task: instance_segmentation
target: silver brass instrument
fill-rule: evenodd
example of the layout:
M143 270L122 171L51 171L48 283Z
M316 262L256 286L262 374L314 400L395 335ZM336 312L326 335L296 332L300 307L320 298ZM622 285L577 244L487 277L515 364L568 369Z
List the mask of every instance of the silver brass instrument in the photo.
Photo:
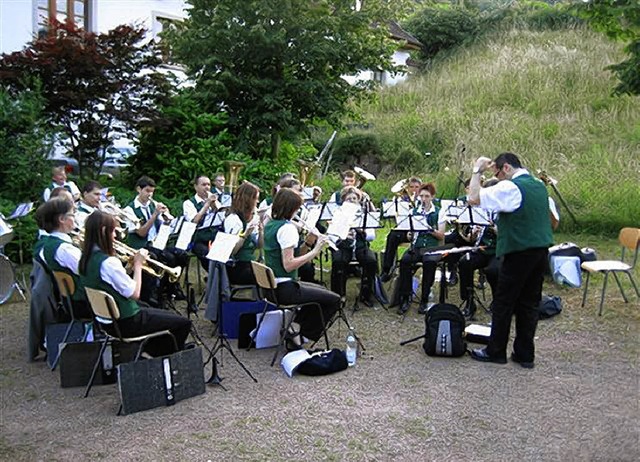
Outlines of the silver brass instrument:
M303 188L306 186L313 173L321 165L315 161L309 161L302 159L297 160L299 171L299 180Z
M367 180L368 181L375 181L376 179L375 175L374 175L362 168L358 166L354 166L353 169L358 176L358 183L355 188L362 189Z
M121 224L126 226L128 223L132 223L137 229L140 225L140 219L135 214L128 210L126 210L108 201L104 201L99 203L99 209L104 212L115 217Z
M411 207L415 209L415 201L409 189L410 182L409 179L401 179L392 186L391 192L399 197L405 195L408 197Z
M171 215L167 207L167 211L161 213L160 215L162 219L165 223L168 223L174 220L176 218L172 215ZM158 207L159 203L156 201L152 200L152 202L156 208Z

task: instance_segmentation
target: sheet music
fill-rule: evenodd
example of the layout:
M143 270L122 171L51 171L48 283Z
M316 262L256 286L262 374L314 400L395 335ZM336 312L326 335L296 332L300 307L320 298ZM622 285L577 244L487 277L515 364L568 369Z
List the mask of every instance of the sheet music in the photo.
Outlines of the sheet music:
M229 194L223 194L222 196L218 198L218 199L220 203L220 208L227 208L231 207L232 201L232 196Z
M185 220L184 216L180 216L178 217L173 219L170 224L171 230L171 234L176 234L180 232L181 227Z
M9 220L25 216L32 210L33 206L33 202L28 202L30 203L23 203L19 204L9 217L6 219Z
M302 196L304 200L311 200L313 199L313 195L314 187L305 187L302 192Z
M423 215L410 215L412 216L401 217L397 217L397 225L393 230L402 230L411 231L413 228L413 231L429 231L434 229L428 224L427 217Z
M108 192L109 188L102 188L100 191L100 201L108 201Z
M218 227L223 225L224 221L224 217L225 213L222 211L218 210L215 212L207 213L204 218L201 222L201 225L196 228L199 230L204 229L212 227Z
M238 242L240 238L239 236L225 233L221 231L216 234L215 239L210 247L209 252L206 257L208 259L225 263L229 260L232 252L235 246Z
M347 202L342 204L333 214L332 220L327 230L327 234L331 236L335 236L343 240L347 238L356 214L361 205Z
M162 224L156 236L152 242L152 247L153 247L159 250L165 250L169 237L171 233L171 226L166 224Z
M311 355L308 351L304 349L300 349L289 353L284 356L281 361L281 365L288 376L291 377L299 365L311 357Z
M285 310L285 319L283 324L282 317L282 311L278 310L273 311L267 311L256 337L255 338L255 344L257 349L277 346L280 342L280 332L282 324L287 325L294 313L290 310ZM263 313L258 313L256 316L256 325L259 323ZM251 336L255 332L255 328L250 334Z
M334 212L340 208L340 206L335 202L326 202L323 207L322 212L320 219L321 220L332 220Z
M479 207L469 207L467 206L463 212L457 217L457 222L461 224L470 224L472 223L476 225L491 225L491 221L487 211Z
M305 220L308 225L312 228L314 228L319 220L322 212L322 205L318 204L308 208L309 211L306 220Z
M412 207L410 203L406 201L397 201L396 204L397 216L401 216L402 217L406 216L411 215L412 211Z
M188 245L191 243L192 239L197 227L196 223L184 221L179 233L177 241L175 247L181 250L187 250Z
M366 214L363 212L356 216L356 218L352 224L352 227L357 228L361 228L366 225L366 229L375 228L381 228L382 226L380 222L379 214L376 212L375 214L368 212ZM366 224L365 221L365 216L366 218Z

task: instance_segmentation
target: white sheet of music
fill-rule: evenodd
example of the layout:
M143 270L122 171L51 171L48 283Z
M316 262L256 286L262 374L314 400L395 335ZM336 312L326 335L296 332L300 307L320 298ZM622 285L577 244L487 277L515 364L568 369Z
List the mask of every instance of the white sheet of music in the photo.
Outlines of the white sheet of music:
M175 247L181 250L186 250L191 241L194 234L196 230L197 225L196 223L184 221L179 234Z
M19 204L13 212L7 219L9 220L22 217L25 216L32 210L33 206L33 202L28 202L30 203L23 203Z
M348 237L349 231L352 227L357 211L360 210L360 206L361 205L347 202L341 205L333 214L332 220L327 230L327 235L336 236L341 239L345 239Z
M491 222L488 216L487 211L479 207L468 207L457 217L457 222L463 224L470 224L472 223L476 225L490 225Z
M413 215L411 216L401 217L397 217L398 222L396 227L393 229L397 230L416 231L427 231L433 229L427 222L427 217L423 215Z
M306 220L305 220L309 227L314 228L317 224L317 223L320 218L322 212L322 208L321 204L316 206L310 207L308 209L309 211Z
M212 244L206 257L208 259L225 263L228 261L235 246L238 242L240 238L239 236L225 233L220 231L216 235L216 237Z
M159 250L164 250L167 244L169 237L171 233L171 225L162 224L159 229L158 233L152 242L152 247L153 247Z

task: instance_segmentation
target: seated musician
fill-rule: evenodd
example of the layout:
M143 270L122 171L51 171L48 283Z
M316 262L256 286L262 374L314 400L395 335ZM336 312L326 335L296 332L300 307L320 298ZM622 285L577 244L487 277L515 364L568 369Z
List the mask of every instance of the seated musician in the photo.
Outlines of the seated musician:
M102 186L96 181L88 181L83 187L81 191L82 197L76 208L75 217L76 224L80 229L84 228L84 223L89 215L99 208L100 203Z
M69 190L62 187L55 187L51 192L49 199L49 201L56 198L62 198L70 202L72 205L73 210L75 210L75 204L73 200L73 197ZM42 237L46 236L48 234L42 226L38 226L38 232L36 246L37 246ZM34 249L34 254L36 253Z
M230 283L236 285L255 285L256 281L250 262L256 260L255 250L263 245L263 231L261 222L256 215L256 210L259 199L259 188L250 182L245 182L237 188L234 194L231 207L227 216L224 221L224 232L228 234L239 235L240 239L232 251L232 264L227 263L227 272Z
M397 313L402 314L407 312L410 306L410 301L412 293L412 266L419 261L423 261L422 276L422 294L418 314L425 314L428 308L428 297L435 278L435 273L438 263L424 255L429 249L441 245L444 239L445 222L439 222L439 208L431 202L437 193L433 183L422 184L419 190L420 205L414 211L414 215L422 215L426 217L427 224L432 228L428 231L415 231L411 237L412 243L410 248L403 256L400 262L400 271L398 288L400 297L400 307Z
M341 173L342 183L342 187L343 189L350 186L355 187L357 178L356 173L352 170L347 170ZM341 195L342 193L342 189L333 193L329 201L341 205L342 201Z
M377 271L377 262L375 254L369 247L369 241L375 237L374 233L368 232L374 230L351 229L349 237L337 244L338 250L333 252L332 260L331 283L332 291L342 296L346 295L346 284L349 264L352 260L356 259L362 268L362 274L359 298L366 305L370 307L374 305L374 281ZM350 202L363 206L361 192L351 185L342 189L341 202Z
M452 231L445 233L445 244L451 244L456 247L469 246L471 240L470 229L468 225L464 225L456 224ZM448 260L448 269L450 274L448 283L451 285L455 285L458 281L458 262L462 255L463 254L452 254ZM463 207L467 205L467 194L469 189L470 179L466 179L463 184L465 189L465 195L456 198L455 203L458 207ZM442 210L443 214L447 210Z
M167 329L175 336L179 349L183 349L191 327L191 321L175 313L154 308L140 307L137 302L140 296L143 266L146 260L147 250L141 249L133 257L133 277L129 277L114 250L116 222L115 217L97 210L88 217L85 226L85 235L79 269L83 286L104 291L113 296L120 312L118 324L123 337L135 337ZM171 353L173 349L171 340L164 335L150 341L145 349L150 355L157 356ZM110 333L116 335L110 324L104 328Z
M214 188L213 193L217 195L220 199L223 195L227 194L224 188L225 188L225 183L226 181L224 173L220 172L219 172L214 175L214 185L213 183Z
M204 221L206 217L217 211L216 207L217 195L210 192L211 188L211 183L209 177L202 175L198 175L194 180L195 195L183 202L183 215L185 219L199 225ZM209 261L206 257L209 250L209 243L214 240L218 228L210 227L196 230L193 237L193 245L191 250L198 258L203 268L208 271L209 265Z
M380 280L385 283L391 279L391 273L396 260L397 251L400 244L409 242L406 231L401 230L391 230L387 236L385 246L385 250L382 265ZM418 192L422 183L421 179L415 176L408 179L407 190L399 199L406 202L413 203L418 199Z
M153 241L157 235L160 226L164 221L163 214L168 212L168 208L164 205L156 202L152 200L156 187L155 181L147 176L142 176L136 183L137 196L124 210L130 213L133 212L140 220L139 226L134 227L130 227L127 239L127 244L134 249L140 249L145 247L147 243Z
M259 204L258 209L261 212L263 212L271 206L273 198L280 188L280 185L283 181L291 179L295 179L295 174L287 172L280 176L278 180L273 187L271 191L271 195L264 198Z
M81 252L79 248L73 245L69 233L73 231L75 227L73 204L67 198L59 197L50 200L41 205L36 211L35 218L40 228L44 229L47 234L37 241L34 251L34 256L38 258L50 272L59 271L70 275L74 282L74 291L71 295L72 307L75 316L79 318L92 318L93 314L87 303L85 294L79 279L78 265L81 257Z
M46 201L50 198L52 190L58 187L63 187L71 193L74 202L80 200L80 192L78 188L74 182L67 179L66 171L64 166L52 167L52 183L44 190L43 195L43 200Z
M326 235L319 238L315 246L311 251L305 244L301 248L299 256L295 256L295 250L299 242L298 229L291 221L303 202L302 196L290 189L284 187L275 195L272 207L272 219L264 227L264 240L265 262L273 271L277 281L277 297L279 302L283 304L301 304L314 301L320 305L325 325L322 324L320 315L316 307L312 305L304 307L296 318L296 322L300 324L302 335L313 340L319 340L326 325L340 306L340 296L318 285L297 280L297 271L300 266L313 260L320 252L327 239Z

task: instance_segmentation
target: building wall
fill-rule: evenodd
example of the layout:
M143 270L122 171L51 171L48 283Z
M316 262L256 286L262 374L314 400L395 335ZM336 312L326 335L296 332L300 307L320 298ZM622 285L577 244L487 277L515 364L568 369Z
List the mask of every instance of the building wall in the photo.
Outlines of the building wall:
M358 82L374 80L380 81L384 85L393 86L406 80L408 76L407 72L403 72L392 75L386 71L382 74L371 71L363 71L354 76L342 76L346 81L352 85ZM392 57L392 63L396 66L406 66L407 61L410 56L408 51L401 50L397 50Z

